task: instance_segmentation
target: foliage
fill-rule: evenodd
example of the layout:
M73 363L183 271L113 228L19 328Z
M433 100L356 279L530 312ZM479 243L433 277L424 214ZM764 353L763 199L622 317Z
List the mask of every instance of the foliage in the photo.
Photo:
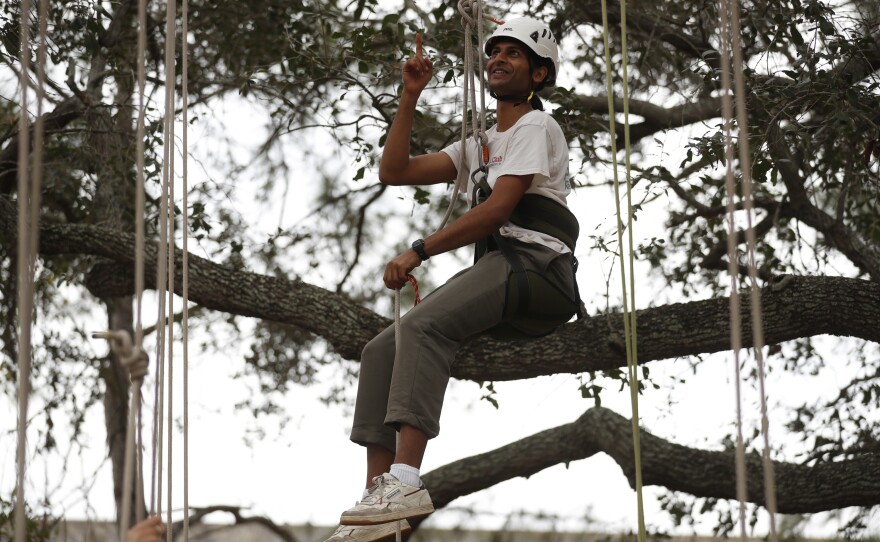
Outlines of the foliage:
M382 287L372 277L409 231L432 232L448 197L444 189L396 190L377 184L374 173L399 92L399 61L412 53L413 34L422 32L437 75L417 118L412 143L413 153L436 151L458 137L462 29L453 3L435 1L392 11L376 0L272 0L236 1L198 0L190 2L189 71L191 126L212 143L192 153L205 163L205 181L190 188L190 226L197 253L227 267L308 282L345 295L354 303L389 313ZM755 200L756 262L762 281L780 274L845 275L880 281L880 219L875 209L880 190L880 97L877 7L868 1L749 0L740 9L749 114L748 143ZM661 211L665 230L654 232L638 249L639 258L651 267L657 285L679 301L727 294L724 126L720 119L717 3L669 1L630 5L628 60L637 218ZM130 232L134 169L136 1L93 2L50 2L49 27L50 81L46 109L54 120L47 135L43 218L58 224L104 224ZM113 386L113 359L91 359L86 317L113 317L116 297L85 293L99 259L74 254L43 259L37 282L39 339L35 362L46 430L39 438L45 451L54 448L53 416L70 416L75 443L85 415ZM492 13L529 11L548 21L562 39L564 67L560 86L543 95L571 141L575 182L586 195L604 194L610 182L604 56L597 1L489 4ZM312 385L323 367L339 365L337 390L351 382L353 370L324 340L288 323L249 321L238 315L202 314L194 324L205 352L218 351L240 342L246 345L239 376L254 387L253 397L243 405L258 416L273 414L285 419L272 400L297 385ZM880 437L871 407L880 399L880 359L875 345L844 343L850 370L836 397L788 407L787 425L798 444L784 454L812 464L878 452ZM180 64L168 74L164 67L165 12L151 4L147 49L146 176L148 234L157 236L163 140L161 97L168 81L181 86ZM0 116L0 189L3 197L14 193L20 6L16 1L0 5ZM0 242L0 390L11 396L15 381L15 262L12 239ZM774 346L769 362L799 378L820 375L831 361L813 339ZM662 504L677 521L715 513L720 535L733 526L727 503L668 494ZM293 221L282 203L275 229L261 230L238 206L243 198L274 210L292 194L308 202L309 212ZM245 110L263 126L247 150L220 117L224 108ZM603 390L625 384L623 371L578 376L582 395L600 405ZM594 254L617 250L611 224L601 224L591 236ZM615 296L595 289L596 303L609 313L619 310ZM619 30L611 28L613 64L623 60ZM484 398L495 404L493 383L487 383ZM735 223L741 231L746 221L739 209ZM847 531L859 532L857 517Z
M49 517L36 518L31 515L29 507L25 510L27 526L25 533L25 539L30 542L42 542L50 540L51 531L55 522ZM0 540L13 540L15 529L15 512L14 499L7 500L4 498L0 497Z

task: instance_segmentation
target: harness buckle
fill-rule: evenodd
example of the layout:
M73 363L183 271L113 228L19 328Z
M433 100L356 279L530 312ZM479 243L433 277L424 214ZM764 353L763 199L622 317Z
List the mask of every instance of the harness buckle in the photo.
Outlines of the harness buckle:
M486 180L488 176L488 166L482 165L471 174L471 179L470 179L474 186L472 196L472 207L473 207L481 203L487 199L491 193L491 191Z

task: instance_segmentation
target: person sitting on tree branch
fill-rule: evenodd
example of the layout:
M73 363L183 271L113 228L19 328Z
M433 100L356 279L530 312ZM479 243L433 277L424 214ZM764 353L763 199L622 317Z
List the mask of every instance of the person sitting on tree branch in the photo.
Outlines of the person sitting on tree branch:
M401 342L397 357L393 325L379 334L363 349L351 440L366 448L367 477L361 501L341 515L340 526L326 542L383 540L395 536L396 521L423 517L434 511L430 495L420 479L420 468L428 441L438 435L441 409L456 349L468 338L500 325L512 268L500 250L490 250L471 267L459 272L407 313L400 321ZM447 227L415 243L385 265L384 284L395 291L406 284L408 274L430 257L481 241L499 232L528 269L540 271L563 292L577 292L570 247L553 236L514 225L508 219L526 194L539 194L564 208L570 188L568 172L568 144L558 123L544 111L535 91L555 83L558 67L556 38L545 24L530 18L520 18L501 25L486 42L488 86L497 102L497 124L488 131L489 158L484 169L491 195ZM410 140L417 101L433 74L432 62L422 52L421 37L416 35L416 54L403 64L403 87L398 110L389 130L379 168L380 181L391 186L451 183L457 178L461 142L434 153L410 157ZM481 169L481 149L474 139L468 140L469 175ZM472 175L468 196L474 188Z

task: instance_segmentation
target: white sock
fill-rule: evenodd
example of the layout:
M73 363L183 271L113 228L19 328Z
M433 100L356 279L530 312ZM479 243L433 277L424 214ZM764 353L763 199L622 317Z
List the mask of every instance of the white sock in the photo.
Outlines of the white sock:
M364 489L361 498L361 500L365 499L369 494L369 489Z
M420 473L419 469L402 463L395 464L392 464L389 473L403 483L412 486L417 487L421 487Z

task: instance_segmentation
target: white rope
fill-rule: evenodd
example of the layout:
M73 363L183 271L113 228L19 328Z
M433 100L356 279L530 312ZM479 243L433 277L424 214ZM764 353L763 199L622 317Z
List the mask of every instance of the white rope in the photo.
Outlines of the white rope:
M743 206L746 216L747 265L750 282L750 303L754 351L758 369L762 432L764 444L763 455L765 503L769 515L770 539L774 542L778 539L775 517L776 511L775 482L773 464L770 457L769 430L766 399L763 351L764 343L762 310L757 280L756 257L756 238L753 225L753 208L751 171L742 51L740 42L739 5L738 0L725 0L719 10L721 21L722 107L725 120L725 133L727 172L726 179L728 221L728 268L731 279L731 342L734 353L736 385L737 433L737 496L740 503L739 517L742 538L746 539L745 502L746 498L745 457L742 429L741 384L739 350L742 346L740 302L737 284L739 269L737 255L737 235L734 220L735 205L734 201L733 142L732 132L733 112L730 95L730 71L734 73L736 116L739 132L739 159L742 178ZM730 60L731 48L733 56L733 67Z

